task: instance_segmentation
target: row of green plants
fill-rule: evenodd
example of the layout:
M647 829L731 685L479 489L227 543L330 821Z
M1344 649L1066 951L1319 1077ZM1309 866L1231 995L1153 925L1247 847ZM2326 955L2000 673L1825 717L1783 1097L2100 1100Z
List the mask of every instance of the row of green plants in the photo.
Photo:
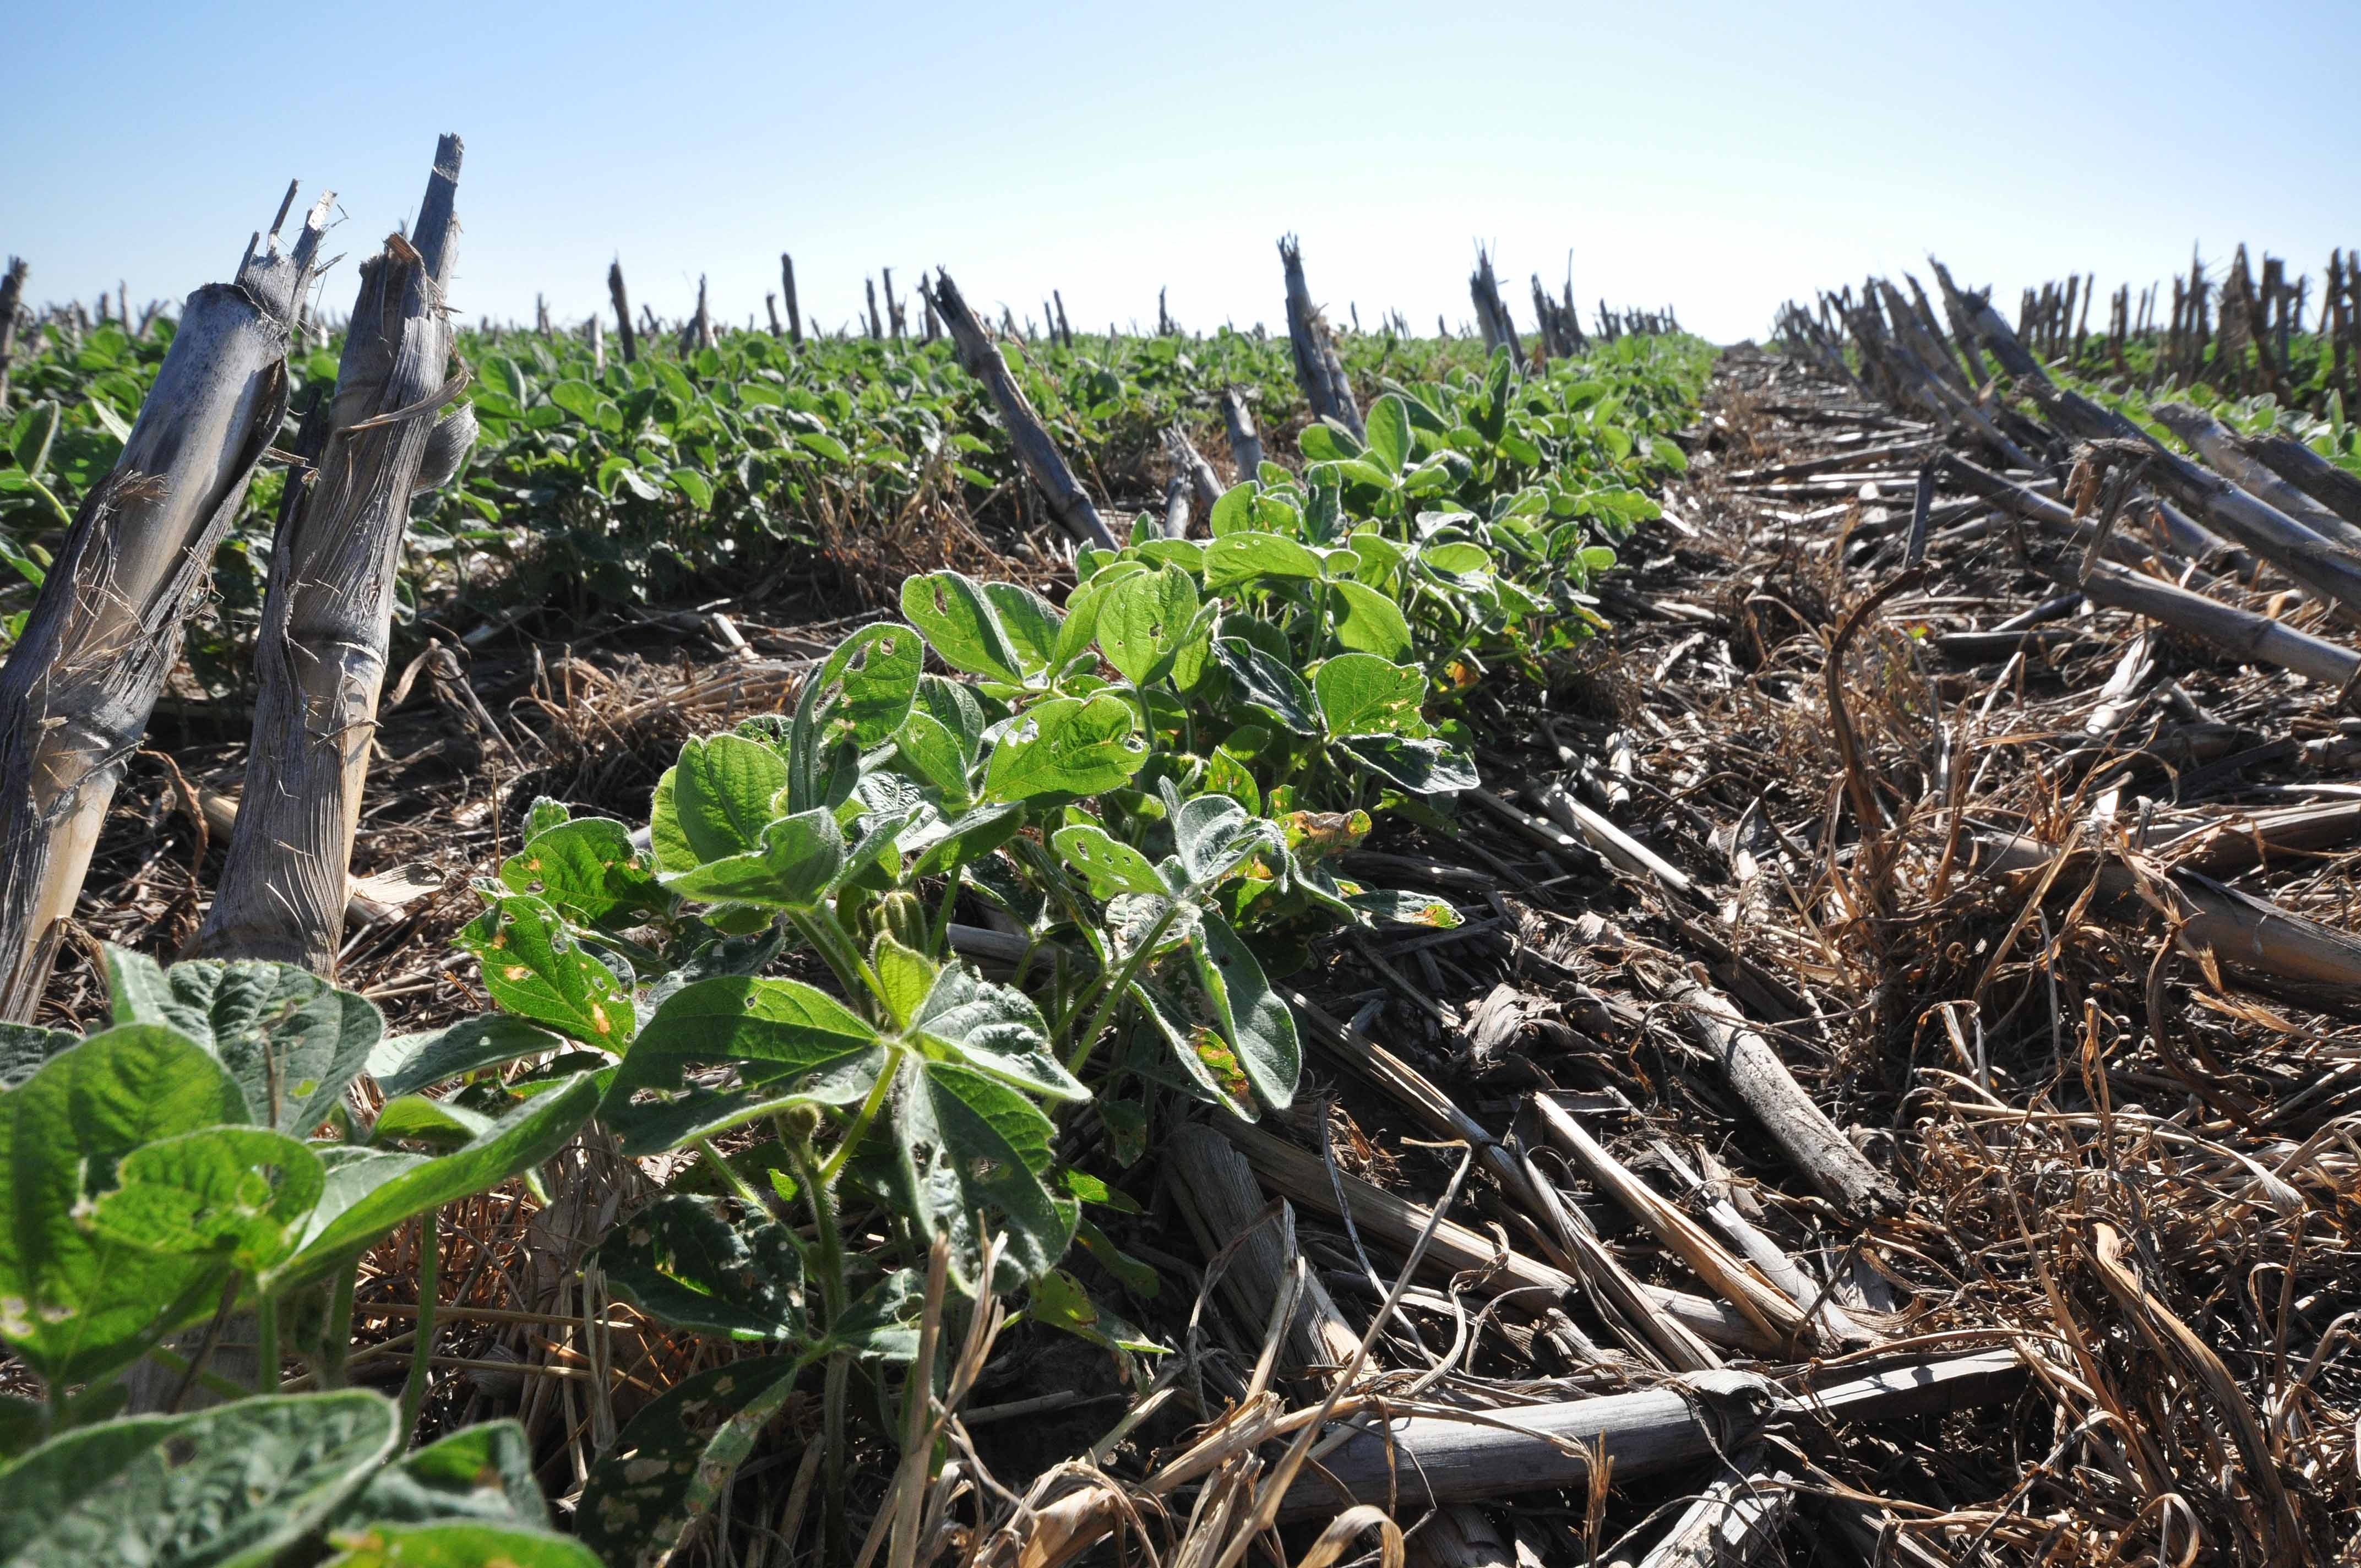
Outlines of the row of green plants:
M522 1563L653 1561L711 1512L765 1428L799 1388L818 1397L829 1561L856 1553L846 1474L859 1429L890 1448L945 1367L916 1367L930 1262L949 1278L945 1343L986 1296L1128 1358L1159 1350L1129 1321L1161 1281L1103 1226L1134 1203L1120 1185L1176 1116L1257 1117L1292 1100L1303 1054L1279 981L1343 925L1455 923L1448 903L1361 884L1338 863L1387 812L1439 821L1476 784L1469 695L1488 674L1549 674L1597 624L1587 590L1631 528L1656 514L1644 488L1684 465L1671 433L1692 418L1711 352L1695 340L1630 338L1522 380L1501 355L1477 370L1393 385L1368 408L1364 439L1323 423L1302 430L1300 469L1270 465L1220 498L1207 537L1170 540L1143 517L1122 550L1083 553L1061 604L1021 586L935 572L904 584L900 618L854 632L806 681L794 709L686 741L639 824L538 804L462 938L496 1011L441 1030L388 1039L370 1003L279 965L115 962L115 1023L88 1038L13 1030L0 1110L0 1182L17 1225L0 1238L0 1334L48 1394L7 1406L0 1499L62 1493L72 1506L0 1513L0 1562L250 1561L300 1541L342 1563L462 1561L410 1543L466 1530ZM343 1387L360 1255L397 1227L534 1168L590 1125L627 1155L689 1154L664 1195L600 1239L586 1265L650 1317L735 1351L641 1409L588 1474L569 1539L548 1533L519 1433L471 1427L406 1456L424 1362L401 1400ZM122 1418L121 1373L145 1356L235 1402L191 1416ZM259 1387L235 1387L164 1342L239 1312L255 1316ZM267 1429L270 1485L240 1492L237 1463L177 1464L192 1433ZM364 1121L345 1091L365 1070L385 1101ZM275 1393L291 1355L319 1392Z
M419 501L404 562L401 621L554 600L576 614L669 598L778 573L820 542L813 520L825 511L851 530L888 526L924 491L948 493L971 510L1011 507L1018 465L1004 433L946 344L825 337L796 345L757 333L733 333L684 354L655 341L632 364L609 352L600 366L578 335L464 333L460 336L481 434L457 483ZM1221 449L1220 391L1235 385L1268 424L1285 430L1303 417L1284 342L1223 329L1210 337L1115 337L1028 343L1011 350L1011 366L1060 446L1101 492L1143 488L1145 468L1177 420L1209 451ZM0 648L12 639L57 538L89 488L109 471L172 336L168 317L138 335L111 324L16 361L0 462ZM266 465L214 563L214 591L189 639L192 673L213 692L235 690L247 677L281 476ZM1478 344L1348 334L1343 353L1358 386L1482 366ZM292 409L335 380L334 345L291 356Z

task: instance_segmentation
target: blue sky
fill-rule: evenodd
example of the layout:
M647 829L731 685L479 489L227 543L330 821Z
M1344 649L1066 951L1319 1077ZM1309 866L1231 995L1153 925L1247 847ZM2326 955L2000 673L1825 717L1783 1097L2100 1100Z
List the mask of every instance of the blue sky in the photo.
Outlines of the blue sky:
M1185 325L1280 319L1276 236L1300 232L1314 291L1337 314L1400 307L1416 326L1468 319L1466 280L1478 239L1494 246L1518 319L1532 325L1526 276L1573 277L1579 299L1678 305L1686 323L1722 341L1764 332L1779 299L1939 254L1963 280L2017 286L2076 269L2145 282L2244 239L2317 271L2332 245L2361 245L2361 160L2352 157L2354 83L2361 79L2361 5L2024 4L1644 4L1098 6L503 5L414 2L394 11L255 5L20 6L8 27L15 69L0 143L0 247L29 260L35 298L84 297L124 279L136 302L225 277L291 175L341 193L340 249L357 257L415 208L439 130L467 138L456 304L470 316L528 317L537 291L566 319L603 304L606 263L620 255L636 299L678 317L708 273L718 313L757 314L790 249L807 315L832 324L859 310L864 272L949 265L969 295L1030 313L1057 286L1078 329L1153 319L1159 285ZM349 304L350 264L326 285L332 309Z

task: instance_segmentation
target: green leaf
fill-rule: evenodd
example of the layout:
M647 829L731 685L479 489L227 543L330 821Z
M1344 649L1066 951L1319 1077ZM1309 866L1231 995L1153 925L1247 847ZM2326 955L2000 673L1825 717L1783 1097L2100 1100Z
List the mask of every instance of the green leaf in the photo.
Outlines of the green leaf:
M51 1385L99 1380L137 1359L150 1344L213 1308L222 1272L213 1258L154 1255L91 1233L77 1220L86 1200L113 1187L118 1162L146 1144L246 1117L238 1083L195 1041L160 1025L125 1025L95 1036L53 1058L21 1086L0 1095L0 1191L8 1223L0 1226L0 1337Z
M1345 647L1369 652L1398 663L1409 657L1414 649L1410 631L1398 604L1385 595L1357 581L1338 581L1329 590L1338 595L1342 604L1335 629L1336 641Z
M1174 649L1198 610L1197 586L1188 573L1173 566L1126 577L1108 589L1099 603L1096 624L1096 641L1107 659L1134 686L1145 683L1166 654Z
M1326 660L1314 673L1312 682L1326 729L1331 735L1380 734L1423 727L1419 709L1427 694L1427 681L1421 670L1356 651Z
M38 478L41 475L60 422L60 409L55 401L45 400L32 405L20 416L13 433L12 454L18 467L30 477Z
M1407 465L1412 447L1411 422L1407 405L1399 395L1389 393L1378 399L1367 411L1364 420L1367 455L1380 463L1389 475L1400 473Z
M143 956L110 947L108 959L117 1023L162 1023L209 1048L239 1083L251 1121L301 1136L327 1118L382 1035L383 1018L373 1004L292 965L252 960L188 960L163 970Z
M1086 877L1092 895L1103 901L1123 892L1162 895L1170 892L1152 862L1137 850L1115 839L1094 824L1073 824L1058 830L1051 841L1059 855Z
M1205 586L1211 593L1264 577L1315 581L1323 576L1323 559L1307 546L1272 532L1237 532L1215 539L1206 551Z
M703 511L710 509L715 494L713 486L708 477L695 469L684 466L672 468L669 478L697 510Z
M775 908L806 909L816 905L846 867L846 848L842 833L831 810L818 808L772 821L761 830L755 850L712 860L689 870L664 875L661 880L666 891L677 896L707 902L738 902Z
M78 1043L81 1036L72 1032L15 1023L0 1023L0 1091L18 1087L45 1063L60 1052Z
M933 959L896 939L892 927L877 931L868 959L877 982L877 992L896 1029L906 1028L933 984L938 968ZM919 929L909 933L916 941L927 940L926 916L923 905L912 894L899 892L887 894L887 900L906 901L906 909ZM908 930L898 916L895 924Z
M821 667L810 689L819 694L818 711L829 714L840 691L841 715L857 744L864 749L877 745L894 734L913 709L923 663L924 641L908 627L883 622L862 629L841 642Z
M1147 744L1135 734L1132 706L1110 694L1083 698L1052 698L1030 707L992 750L984 787L992 798L1012 801L1055 794L1088 796L1128 783L1146 758Z
M1254 528L1254 503L1260 487L1250 478L1228 488L1216 500L1209 515L1208 524L1211 536L1217 541L1233 533ZM1208 573L1211 568L1209 552Z
M903 614L945 663L962 672L1016 685L1024 683L1022 662L982 587L959 572L944 571L906 578L900 596Z
M1411 794L1422 795L1452 795L1477 787L1480 781L1474 765L1463 754L1438 739L1425 738L1362 736L1341 740L1341 750L1366 767Z
M334 1544L344 1549L323 1568L605 1568L597 1554L578 1541L549 1531L465 1521L411 1524L373 1523L365 1530L336 1535Z
M685 742L676 765L666 776L671 782L670 801L679 838L693 857L687 864L715 861L755 850L763 828L774 819L774 799L787 784L787 762L774 748L739 734L723 733ZM665 871L687 870L660 852L660 862Z
M1242 699L1295 734L1312 736L1320 733L1321 724L1315 696L1300 675L1287 664L1241 638L1224 635L1213 642L1215 656L1238 685ZM1234 618L1224 621L1224 630L1236 623Z
M548 389L547 395L551 402L584 422L596 423L598 406L603 400L598 391L586 381L576 379L564 379L555 382Z
M803 1362L787 1356L735 1361L696 1375L675 1385L633 1418L589 1473L574 1522L577 1539L609 1568L662 1568L693 1527L713 1508L759 1436L791 1392Z
M226 1126L203 1129L148 1143L124 1157L117 1173L121 1185L100 1199L91 1222L98 1234L130 1246L170 1255L211 1255L249 1277L264 1274L292 1249L294 1229L311 1212L324 1189L324 1172L318 1157L300 1141L259 1128Z
M566 1048L566 1040L523 1019L501 1013L474 1017L441 1029L389 1037L371 1052L366 1069L385 1095L398 1097L480 1069Z
M1089 1098L1089 1091L1063 1067L1055 1051L1045 1019L1030 997L1010 986L987 981L962 965L953 964L940 970L908 1023L909 1030L938 1049L953 1053L967 1065L1052 1099L1078 1101Z
M598 925L619 914L662 913L669 902L632 845L624 824L609 818L585 817L564 822L529 838L523 850L502 863L500 880L513 892L538 894L584 925Z
M994 610L1005 636L1027 674L1037 674L1049 668L1061 631L1063 613L1041 596L1020 585L1000 582L982 584L982 591Z
M778 1082L840 1066L866 1053L876 1044L876 1032L868 1023L823 992L799 981L725 975L684 987L655 1010L608 1090L610 1105L622 1105L637 1091L677 1089L684 1083L684 1069L692 1063L735 1063L749 1081Z
M842 465L850 463L851 456L850 450L836 437L824 432L806 431L796 433L795 440L799 445L832 464Z
M1351 907L1379 922L1423 927L1437 929L1454 929L1465 923L1460 914L1451 904L1433 896L1390 890L1367 890L1347 894L1345 900Z
M669 1326L728 1340L761 1343L800 1340L806 1334L801 1255L785 1229L766 1216L731 1219L721 1199L671 1193L613 1227L589 1255L617 1293Z
M453 1100L435 1100L415 1093L390 1100L379 1112L369 1132L369 1143L382 1147L402 1143L424 1143L442 1150L462 1146L484 1134L494 1123L493 1116L469 1109Z
M485 987L500 1007L598 1047L620 1052L631 1040L637 1022L631 996L612 970L583 948L555 908L534 894L511 894L491 898L489 907L457 935L457 941L478 958Z
M456 1431L379 1471L344 1511L345 1519L396 1526L475 1520L538 1528L548 1524L548 1508L533 1477L530 1442L516 1420L482 1421Z
M578 1072L528 1101L472 1142L449 1154L419 1162L382 1154L330 1168L327 1192L313 1212L300 1251L278 1269L269 1288L279 1293L325 1277L398 1225L430 1210L491 1189L558 1153L597 1110L600 1092L595 1075Z
M250 1398L187 1416L133 1418L69 1431L0 1471L0 1568L138 1568L265 1564L326 1520L397 1448L401 1437L397 1406L371 1391L350 1391Z
M1176 853L1192 890L1209 890L1259 850L1283 858L1287 848L1284 834L1277 823L1248 814L1239 803L1224 794L1196 795L1183 803L1173 820Z
M1301 1048L1292 1015L1284 1002L1270 988L1258 961L1229 925L1217 915L1207 914L1197 947L1199 976L1214 1004L1222 1035L1236 1051L1238 1063L1262 1101L1275 1109L1290 1104L1301 1070Z
M950 1245L951 1271L965 1291L980 1287L983 1243L989 1233L1005 1234L1008 1262L1025 1277L1038 1277L1062 1255L1070 1239L1072 1215L1061 1212L1036 1174L1049 1165L1052 1124L1027 1096L987 1074L947 1061L910 1058L903 1069L894 1124L904 1174L921 1232Z
M906 772L955 806L965 805L972 795L967 772L970 762L958 736L926 711L913 709L894 736L898 760Z

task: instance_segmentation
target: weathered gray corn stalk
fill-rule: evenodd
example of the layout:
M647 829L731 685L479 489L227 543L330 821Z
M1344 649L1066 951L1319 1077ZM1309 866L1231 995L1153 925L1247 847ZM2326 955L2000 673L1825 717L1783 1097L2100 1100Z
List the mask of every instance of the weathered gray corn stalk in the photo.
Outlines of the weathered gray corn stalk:
M28 265L20 258L10 257L5 274L0 274L0 411L6 410L10 371L14 355L23 286Z
M1064 461L1000 355L946 270L939 270L931 300L944 322L963 368L986 387L1022 463L1061 527L1078 542L1108 550L1118 548L1115 538Z
M1184 480L1195 507L1209 516L1213 507L1224 490L1212 466L1196 448L1182 425L1175 422L1168 433L1168 445L1174 466L1176 477ZM1186 532L1187 513L1183 511L1182 532Z
M588 319L585 330L593 362L593 379L603 378L606 367L606 357L603 319L594 312Z
M2249 437L2235 437L2240 449L2349 523L2361 525L2361 479L2317 455L2302 443L2282 436Z
M1263 446L1255 422L1242 395L1234 386L1224 388L1223 402L1226 433L1239 480L1256 479L1264 460Z
M1315 418L1337 420L1359 441L1366 433L1359 410L1323 316L1310 297L1297 240L1290 235L1278 242L1285 276L1289 334L1295 375Z
M608 280L610 299L617 316L625 363L634 363L638 356L638 345L623 277L618 259L611 263Z
M864 277L864 282L867 302L867 313L866 321L868 336L873 341L881 340L884 336L879 313L874 278Z
M895 296L893 288L891 269L884 267L881 270L888 331L891 337L897 342L906 336L905 308Z
M27 1020L35 1011L125 761L139 741L159 689L180 653L183 619L205 578L215 546L239 512L255 466L276 435L289 398L285 359L313 274L332 195L322 196L291 251L280 251L275 220L268 245L257 235L231 283L203 285L187 299L177 333L114 470L87 494L0 678L0 1019Z
M412 496L450 480L477 433L470 404L437 419L466 381L451 372L453 332L444 304L458 233L453 206L463 144L448 134L441 138L412 241L391 236L380 255L365 263L318 462L284 510L273 548L258 650L258 689L245 785L219 890L194 945L199 955L277 959L331 974L341 940L348 872L386 662L399 559Z
M708 308L707 280L704 275L700 275L697 307L694 315L682 326L677 344L678 352L685 356L700 348L716 346L717 338Z
M771 335L774 338L783 338L785 334L778 312L778 300L775 292L765 293L765 302Z
M1477 252L1477 266L1469 281L1471 298L1488 351L1507 348L1512 368L1521 375L1523 369L1521 340L1511 316L1501 296L1488 253L1479 246Z
M789 336L794 343L800 345L805 341L791 255L782 252L782 291L788 316Z

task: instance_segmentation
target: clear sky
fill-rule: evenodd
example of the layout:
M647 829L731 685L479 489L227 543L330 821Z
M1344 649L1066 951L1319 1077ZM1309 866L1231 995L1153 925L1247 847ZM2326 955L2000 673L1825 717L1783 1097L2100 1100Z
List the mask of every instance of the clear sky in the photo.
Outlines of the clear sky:
M708 273L718 314L741 323L776 285L778 252L794 252L806 315L834 324L859 311L864 272L948 265L971 297L1031 313L1055 285L1078 329L1154 320L1158 287L1186 326L1281 320L1276 236L1300 232L1314 292L1337 316L1399 307L1417 328L1465 321L1475 242L1494 246L1518 320L1532 327L1528 274L1573 279L1579 300L1676 304L1686 323L1722 341L1764 333L1778 300L1940 254L1963 281L1995 282L2011 308L2019 285L2078 269L2144 283L2244 239L2317 272L2332 245L2361 245L2360 4L1971 4L1560 3L1012 6L927 0L894 6L412 0L397 7L20 3L9 7L10 89L0 124L0 248L28 259L34 298L84 297L124 279L136 303L225 277L291 175L341 193L340 249L357 257L415 209L439 130L467 138L456 305L468 315L529 318L537 291L567 320L603 305L606 263L620 256L636 300L677 318ZM326 286L340 314L356 281L349 263Z

